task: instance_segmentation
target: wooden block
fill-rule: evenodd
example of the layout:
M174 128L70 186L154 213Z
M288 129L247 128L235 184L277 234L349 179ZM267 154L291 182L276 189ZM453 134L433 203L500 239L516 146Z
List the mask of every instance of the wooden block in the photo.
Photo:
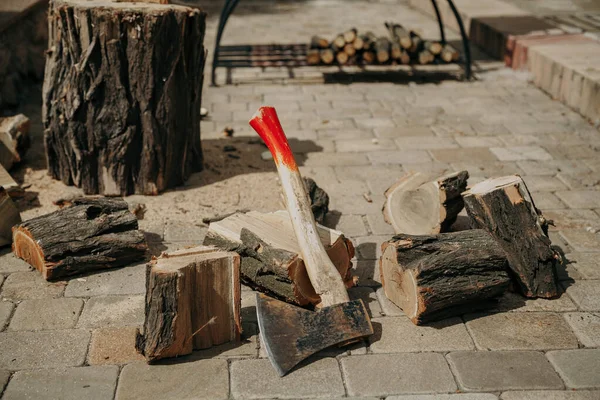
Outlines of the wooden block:
M10 117L0 117L0 163L6 170L10 170L14 164L20 162L30 145L29 131L30 125L29 119L24 114L20 114Z
M165 358L189 354L194 350L203 349L233 341L239 341L241 332L240 258L237 253L220 251L213 247L199 246L163 254L149 263L147 267L145 319L143 333L138 331L136 339L136 348L150 362Z
M415 236L411 235L396 235L389 241L382 244L382 255L380 259L380 268L381 280L386 296L404 311L411 321L417 325L436 320L471 312L488 306L490 299L503 293L508 287L510 282L506 257L502 249L494 239L484 230L477 229L436 235Z
M7 192L0 185L0 247L8 245L12 243L12 227L21 222L20 214Z
M245 214L235 214L220 221L211 223L203 244L239 253L241 257L241 278L243 283L285 301L302 306L319 303L320 299L310 282L291 223L287 212L263 213L253 211ZM341 232L317 225L320 238L330 258L340 273L347 286L353 286L355 282L350 273L351 261L354 255L354 246Z
M2 165L0 165L0 186L4 188L8 194L12 197L17 197L22 194L22 190L20 187Z

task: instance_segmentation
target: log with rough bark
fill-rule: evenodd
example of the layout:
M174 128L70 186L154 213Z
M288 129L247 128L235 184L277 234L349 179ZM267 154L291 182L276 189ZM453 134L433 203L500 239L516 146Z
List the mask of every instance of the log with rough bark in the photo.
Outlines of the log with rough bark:
M386 200L383 207L383 213L385 221L391 224L396 233L419 235L436 234L448 230L455 221L464 204L461 194L467 187L468 171L462 171L433 179L430 175L417 172L408 173L385 191Z
M386 296L403 310L406 315L417 325L474 311L492 304L491 299L502 294L508 287L510 282L506 257L501 247L486 231L478 229L435 235L414 236L410 235L398 235L382 245L382 255L380 259L380 270L381 280Z
M324 224L326 215L329 210L329 197L327 193L321 188L320 188L312 178L303 177L304 185L305 183L306 192L309 196L311 207L312 212L316 222L320 224Z
M385 25L393 41L397 42L402 48L407 49L411 48L412 44L412 39L410 33L406 30L399 24L389 23L386 22Z
M52 0L49 11L50 31L43 94L43 127L49 174L54 178L83 189L86 194L128 195L133 193L154 194L181 184L193 173L202 169L202 155L200 141L200 109L205 51L203 44L206 14L197 8L174 5L114 2L106 0L85 1L73 0Z
M515 175L498 178L489 179L475 185L463 194L466 209L475 227L487 230L498 242L505 251L511 269L522 293L528 297L550 298L559 295L557 271L558 256L551 247L551 242L547 234L547 222L540 211L536 208L530 193L520 176Z
M446 44L443 48L440 54L441 59L447 63L454 62L458 61L460 54L455 48L448 44Z
M241 327L240 311L241 307L240 284L239 275L240 259L237 253L220 251L212 247L200 246L162 254L159 258L154 259L147 265L145 318L143 333L138 331L136 339L136 348L150 362L165 358L189 354L194 350L203 349L240 339Z
M48 280L86 273L97 270L123 266L144 258L146 254L147 246L144 235L138 228L138 222L136 216L128 210L128 205L124 200L115 198L80 198L72 201L72 205L48 214L31 219L13 227L13 251L16 256L21 258L40 271L43 277Z
M383 37L379 37L376 42L374 46L377 62L381 64L384 64L388 62L390 58L390 51L391 45L389 39Z
M320 299L310 282L287 211L279 211L274 213L251 212L244 214L236 214L217 222L210 224L204 243L228 251L234 251L241 255L241 279L244 284L288 302L303 306L320 303ZM354 255L354 248L351 242L340 232L318 225L320 237L329 256L341 275L347 286L354 286L356 280L351 275L350 269L352 265L351 260Z
M0 186L0 247L12 244L12 227L20 223L21 219L19 212L12 200L4 188Z
M29 130L30 126L30 121L24 114L19 114L11 117L0 118L0 163L6 170L10 170L14 164L21 162L27 150L30 146Z

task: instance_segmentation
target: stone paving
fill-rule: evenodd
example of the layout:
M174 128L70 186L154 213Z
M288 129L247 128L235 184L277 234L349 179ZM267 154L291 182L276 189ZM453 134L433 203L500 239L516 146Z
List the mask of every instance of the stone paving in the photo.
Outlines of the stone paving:
M302 70L291 80L287 71L267 70L264 76L256 70L234 72L235 85L205 88L203 103L212 115L201 124L208 170L192 177L185 186L156 197L130 196L127 201L145 203L149 209L141 223L155 252L201 242L207 228L201 218L246 207L270 212L280 207L277 177L272 162L259 158L265 148L256 143L246 121L261 104L275 105L305 175L313 177L332 197L327 224L343 231L356 243L355 273L362 282L350 294L367 302L376 332L367 342L321 353L284 378L278 378L260 345L252 290L242 290L245 340L148 367L133 350L135 330L143 322L144 263L50 284L7 250L0 252L0 385L4 399L228 399L323 398L481 400L599 400L600 394L600 132L573 111L536 89L525 76L503 68L501 64L480 58L476 82L463 82L451 79L439 81L323 83L323 72ZM565 293L555 300L527 300L511 292L502 297L494 310L445 320L423 327L414 326L383 294L378 275L379 245L393 233L380 214L384 190L407 170L445 172L468 169L471 184L493 176L520 173L529 186L536 204L554 224L549 235L570 262L560 274ZM437 24L402 1L325 1L305 2L267 1L243 7L228 26L226 42L263 41L299 41L321 28L327 36L349 26L376 30L389 15L433 35ZM47 178L39 160L30 160L29 169L18 171L19 177L38 197L39 203L19 203L25 219L54 209L52 198L79 192ZM222 147L234 142L243 165L225 156ZM208 22L207 42L210 49L216 22L214 15ZM220 132L227 125L235 128L235 139L224 139ZM333 18L343 3L347 19ZM35 104L27 106L36 130ZM231 174L224 169L229 163L239 169ZM271 23L275 16L287 26Z

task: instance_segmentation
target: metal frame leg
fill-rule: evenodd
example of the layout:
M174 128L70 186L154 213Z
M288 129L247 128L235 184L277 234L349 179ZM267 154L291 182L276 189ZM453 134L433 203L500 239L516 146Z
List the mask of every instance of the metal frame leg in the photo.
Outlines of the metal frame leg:
M459 14L452 0L447 0L448 3L454 15L459 27L462 39L463 49L465 56L465 71L466 79L471 79L472 72L471 69L471 55L470 51L469 40L466 33L462 19Z
M446 44L445 33L443 21L438 7L437 2L436 0L431 0L437 19L440 31L440 42L444 45Z
M220 44L223 32L229 17L236 7L240 0L226 0L222 10L219 21L216 39L215 46L213 54L213 59L211 75L211 85L216 87L216 70L219 58L220 48Z

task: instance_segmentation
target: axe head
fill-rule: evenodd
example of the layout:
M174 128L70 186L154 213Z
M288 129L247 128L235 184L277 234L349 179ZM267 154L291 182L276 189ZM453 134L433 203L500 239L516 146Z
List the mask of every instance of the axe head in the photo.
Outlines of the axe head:
M325 348L371 335L373 330L366 308L361 299L322 308L318 311L309 311L269 297L257 292L257 311L258 323L262 339L271 362L279 374L283 376L304 359Z

